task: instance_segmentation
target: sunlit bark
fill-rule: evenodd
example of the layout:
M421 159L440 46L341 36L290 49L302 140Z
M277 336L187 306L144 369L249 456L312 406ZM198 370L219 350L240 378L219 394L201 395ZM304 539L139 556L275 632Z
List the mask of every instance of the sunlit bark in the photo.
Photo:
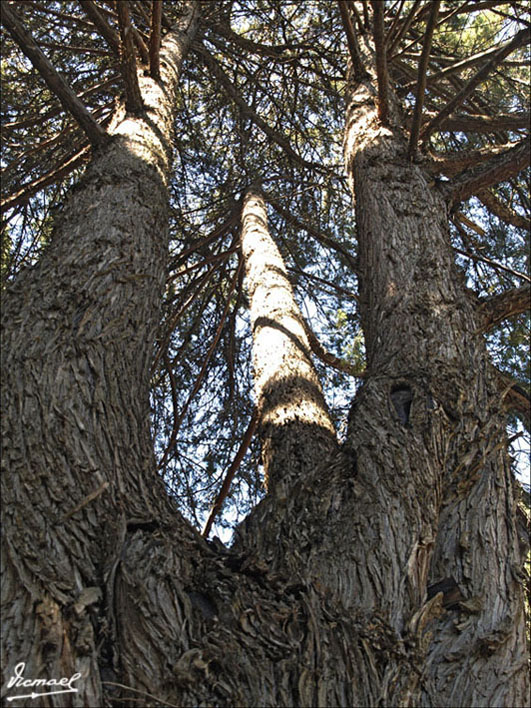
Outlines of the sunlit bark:
M258 190L250 190L245 197L242 213L242 230L241 243L246 272L246 285L249 292L253 347L254 379L260 417L263 463L269 492L305 477L315 464L315 460L327 455L336 446L334 430L311 358L310 347L302 316L295 300L282 257L269 232L265 204Z
M386 528L380 535L410 588L400 600L399 623L406 627L409 616L440 588L443 593L444 612L427 624L425 677L414 705L522 705L526 699L525 645L521 575L522 558L514 522L515 492L506 449L505 420L481 333L483 315L468 294L453 259L444 194L419 167L407 164L405 143L400 129L382 127L375 110L371 81L352 84L345 137L345 157L355 198L359 245L360 306L367 347L367 375L352 412L349 441L357 455L360 482L386 489L386 501L371 507L373 529ZM372 65L372 49L365 44L367 67ZM395 597L399 597L403 585L397 584ZM391 582L389 578L383 582L384 593Z

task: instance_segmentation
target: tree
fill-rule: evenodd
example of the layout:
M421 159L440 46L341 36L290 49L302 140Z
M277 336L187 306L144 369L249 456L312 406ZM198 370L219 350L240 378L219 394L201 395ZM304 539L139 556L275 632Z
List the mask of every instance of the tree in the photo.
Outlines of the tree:
M78 674L76 692L43 695L41 705L319 705L525 705L528 695L523 597L525 545L518 527L518 489L508 456L507 413L528 424L523 348L530 278L524 273L529 206L524 179L528 165L527 108L522 80L529 39L527 11L517 2L309 2L109 3L83 2L2 2L6 83L3 335L3 691L6 699L23 693L12 677L47 680ZM197 484L211 484L234 455L240 461L257 425L268 491L238 526L231 548L200 534L190 520L204 511L209 499L182 503ZM319 378L325 369L311 354L361 381L349 409L346 437L340 445ZM360 346L326 352L319 340L327 307L336 319L337 339L364 340L365 368L359 371ZM249 360L246 306L250 307L256 411L243 362ZM185 470L190 450L206 448L211 465L199 474ZM342 90L347 101L343 131L346 180L338 169ZM302 310L313 293L317 324L305 321ZM245 469L251 492L260 467L250 458ZM203 442L208 426L216 429L217 447ZM350 190L355 203L355 229L346 196Z

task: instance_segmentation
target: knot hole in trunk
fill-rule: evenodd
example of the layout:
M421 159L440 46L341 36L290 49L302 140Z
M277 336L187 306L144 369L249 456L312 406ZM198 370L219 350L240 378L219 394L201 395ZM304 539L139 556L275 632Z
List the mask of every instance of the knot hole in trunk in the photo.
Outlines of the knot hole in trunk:
M407 384L403 383L392 387L390 396L400 422L404 425L408 424L410 416L411 405L413 398L413 394L411 388Z

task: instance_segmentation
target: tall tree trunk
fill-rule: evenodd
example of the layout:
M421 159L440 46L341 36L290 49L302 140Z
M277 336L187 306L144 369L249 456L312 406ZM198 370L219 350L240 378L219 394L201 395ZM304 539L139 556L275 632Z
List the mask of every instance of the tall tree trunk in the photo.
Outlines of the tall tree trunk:
M280 495L296 480L306 477L316 460L328 455L337 445L334 429L311 358L309 345L301 313L296 303L282 257L269 232L265 203L257 189L250 189L243 203L241 245L246 271L246 283L249 295L253 346L254 379L260 419L262 445L262 458L268 492Z
M83 677L76 705L102 705L102 689L97 664L100 651L112 665L110 646L112 627L104 625L104 607L110 611L109 582L118 542L126 534L127 524L144 523L161 516L162 485L156 474L149 425L149 371L167 263L168 184L172 160L172 134L177 104L176 95L181 64L198 25L198 5L192 2L179 27L164 38L162 82L139 76L146 110L140 115L116 114L110 144L98 151L78 186L73 190L56 224L52 242L38 265L23 272L3 298L3 413L2 498L4 507L2 567L4 676L12 676L15 664L26 662L26 674L34 678L65 677L80 671ZM61 695L43 700L42 704L65 705Z
M521 567L523 563L515 527L515 490L507 453L506 421L489 365L478 311L454 262L444 196L421 169L408 161L398 106L392 101L389 127L382 127L377 118L371 48L365 45L364 54L369 76L352 87L347 114L345 157L356 206L360 270L360 307L366 342L368 374L353 406L348 441L357 458L358 480L373 498L371 530L389 561L369 564L378 569L368 586L363 584L363 605L384 601L391 613L393 626L401 633L429 596L443 590L443 610L422 643L427 659L422 669L427 676L414 703L426 705L521 705L526 699L526 658Z

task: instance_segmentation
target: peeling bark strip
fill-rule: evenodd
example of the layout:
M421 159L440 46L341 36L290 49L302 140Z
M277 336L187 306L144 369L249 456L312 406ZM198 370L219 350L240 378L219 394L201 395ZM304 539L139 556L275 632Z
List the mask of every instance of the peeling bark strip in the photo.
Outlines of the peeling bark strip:
M305 476L315 465L315 460L321 458L335 448L335 432L324 399L320 383L311 360L310 349L303 319L295 300L282 257L269 232L264 200L256 189L250 189L245 198L242 211L242 231L241 242L246 274L246 283L249 294L253 337L253 355L255 386L259 409L262 443L262 454L268 490L273 492L280 482L291 483Z
M114 621L111 589L128 519L163 519L168 507L155 470L149 428L149 368L166 270L168 193L177 89L181 64L197 27L197 3L192 3L189 13L163 43L164 63L161 84L142 76L141 93L149 114L130 117L118 112L109 131L113 140L100 149L65 205L49 247L37 266L23 271L3 295L2 478L3 522L2 547L3 615L2 650L7 678L22 660L31 678L57 678L82 673L76 705L105 705L99 670L104 663L117 665L118 644L112 650ZM91 587L99 587L102 598L94 612L76 608L80 595Z

